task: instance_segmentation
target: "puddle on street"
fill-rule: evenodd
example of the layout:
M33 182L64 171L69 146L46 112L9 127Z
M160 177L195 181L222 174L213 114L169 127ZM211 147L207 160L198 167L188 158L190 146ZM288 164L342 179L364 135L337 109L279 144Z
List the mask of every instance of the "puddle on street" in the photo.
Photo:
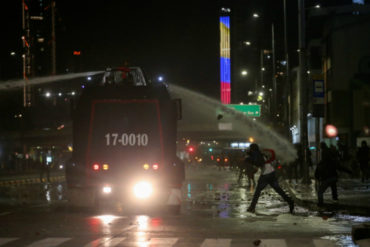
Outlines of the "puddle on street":
M66 199L66 194L65 183L42 183L40 184L22 185L14 187L2 187L0 190L0 196L2 199L2 203L7 204L24 204L47 203L51 203L59 201L62 201Z

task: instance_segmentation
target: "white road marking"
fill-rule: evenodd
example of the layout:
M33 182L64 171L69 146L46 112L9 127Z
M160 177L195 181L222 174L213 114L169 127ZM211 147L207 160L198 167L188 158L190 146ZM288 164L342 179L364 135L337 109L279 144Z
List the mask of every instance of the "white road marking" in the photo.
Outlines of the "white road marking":
M112 238L106 237L108 238L100 238L93 241L84 246L85 247L112 247L116 246L127 238L123 237L119 238Z
M283 239L261 239L261 243L260 243L259 247L287 247L287 244L285 240Z
M109 241L109 245L108 246L106 245L102 245L105 247L112 247L117 245L126 239L125 237L119 237L121 238L116 237L118 238L114 238Z
M30 245L27 246L29 247L56 247L61 244L71 239L72 238L48 238L38 241L35 242Z
M137 225L132 225L127 227L121 230L124 231L122 232L128 231L132 229L137 227Z
M232 239L205 239L202 244L201 247L230 247Z
M178 238L152 238L150 241L148 246L151 247L172 247L178 240Z
M13 241L17 240L19 238L0 238L0 245L5 245L5 244L10 242Z
M333 241L328 240L324 239L313 239L313 243L315 247L332 247L336 246Z

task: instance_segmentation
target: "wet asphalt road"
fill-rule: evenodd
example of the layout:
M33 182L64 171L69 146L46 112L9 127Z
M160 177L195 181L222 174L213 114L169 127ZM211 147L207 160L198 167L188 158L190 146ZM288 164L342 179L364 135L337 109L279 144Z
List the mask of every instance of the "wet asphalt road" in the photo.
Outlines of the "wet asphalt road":
M64 183L46 184L0 189L1 208L0 215L0 246L23 246L42 247L61 246L65 247L90 246L173 246L177 247L184 246L215 246L219 247L238 246L353 246L350 237L351 225L369 221L369 218L329 213L324 216L300 207L296 207L296 213L292 215L288 213L288 206L280 197L269 188L264 191L257 205L256 214L245 212L252 197L254 188L247 185L245 180L240 184L236 184L237 176L236 172L227 170L218 170L215 166L197 166L187 168L185 181L182 190L183 199L181 213L176 215L164 210L127 211L114 208L108 210L92 211L70 208L66 205L65 196L65 187Z

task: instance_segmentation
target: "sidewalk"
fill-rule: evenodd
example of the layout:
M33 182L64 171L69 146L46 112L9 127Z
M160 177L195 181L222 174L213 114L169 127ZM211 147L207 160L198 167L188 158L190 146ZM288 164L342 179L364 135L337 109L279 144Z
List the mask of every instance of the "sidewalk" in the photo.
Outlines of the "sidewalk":
M287 180L283 180L290 193L294 198L297 204L308 207L312 210L321 211L337 211L350 214L365 216L370 216L370 181L363 183L361 183L360 179L339 179L337 184L338 190L338 196L339 200L337 201L332 200L330 186L326 191L324 195L324 207L320 208L317 205L317 200L316 181L313 179L310 185L303 185L300 181L297 183L293 182L291 183Z

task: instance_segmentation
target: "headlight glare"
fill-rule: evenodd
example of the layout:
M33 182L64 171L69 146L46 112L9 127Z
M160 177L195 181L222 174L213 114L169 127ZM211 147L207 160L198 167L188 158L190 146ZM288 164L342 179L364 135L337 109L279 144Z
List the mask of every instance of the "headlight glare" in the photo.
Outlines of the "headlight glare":
M150 197L153 191L153 188L151 184L147 182L143 181L142 181L135 184L133 189L134 193L134 195L138 198L144 199Z

